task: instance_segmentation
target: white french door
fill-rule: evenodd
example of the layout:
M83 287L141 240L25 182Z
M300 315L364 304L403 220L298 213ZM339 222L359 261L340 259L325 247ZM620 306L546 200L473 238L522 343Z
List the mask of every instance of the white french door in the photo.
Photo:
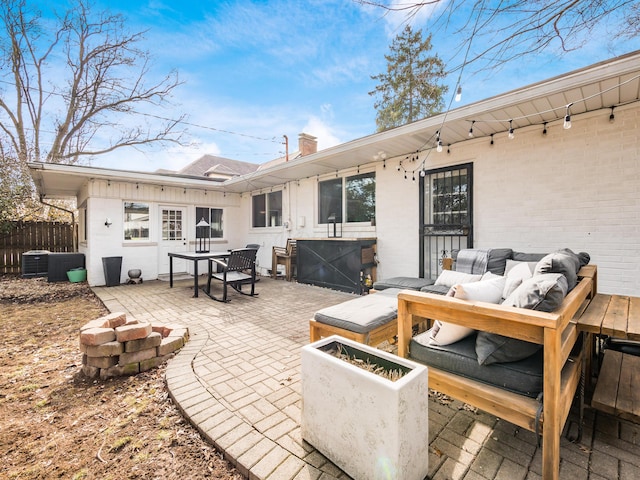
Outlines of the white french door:
M188 251L188 244L186 216L187 207L161 206L159 219L160 225L159 262L158 261L159 274L169 274L169 252L178 253ZM173 267L174 273L187 272L187 267L186 260L174 258L173 263Z

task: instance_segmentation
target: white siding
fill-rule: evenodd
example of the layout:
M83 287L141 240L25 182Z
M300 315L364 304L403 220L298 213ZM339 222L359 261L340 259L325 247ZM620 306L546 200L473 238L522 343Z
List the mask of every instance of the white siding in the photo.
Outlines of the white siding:
M113 181L109 182L93 180L87 186L87 207L88 235L87 242L80 245L80 251L85 253L88 273L88 281L90 285L105 285L102 258L112 256L122 256L121 283L127 280L127 270L140 267L144 280L156 279L158 275L158 245L161 238L159 214L159 206L186 206L187 217L184 226L189 250L195 250L196 243L195 234L195 206L224 208L224 238L212 242L212 249L224 250L242 246L246 236L246 229L241 217L240 196L236 194L225 194L195 189L171 188L158 185L146 185ZM149 204L150 210L150 238L148 242L124 242L123 237L123 201L136 201ZM104 224L107 216L113 223L109 228Z

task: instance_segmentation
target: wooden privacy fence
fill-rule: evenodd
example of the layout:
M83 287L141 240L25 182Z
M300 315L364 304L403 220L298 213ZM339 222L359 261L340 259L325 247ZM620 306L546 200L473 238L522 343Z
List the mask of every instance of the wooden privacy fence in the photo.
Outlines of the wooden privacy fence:
M68 223L54 222L26 222L19 221L12 222L8 233L0 233L0 274L18 274L22 272L22 253L32 250L47 250L51 252L75 252L75 246L74 238L76 231L74 225Z

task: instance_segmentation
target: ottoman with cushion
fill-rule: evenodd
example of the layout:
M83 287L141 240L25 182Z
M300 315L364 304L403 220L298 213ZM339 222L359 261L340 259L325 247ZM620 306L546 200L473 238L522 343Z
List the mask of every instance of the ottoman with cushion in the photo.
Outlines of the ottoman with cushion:
M320 338L336 334L358 342L374 346L397 335L397 296L401 289L395 288L390 288L380 292L355 298L317 311L310 323L310 341L314 342Z

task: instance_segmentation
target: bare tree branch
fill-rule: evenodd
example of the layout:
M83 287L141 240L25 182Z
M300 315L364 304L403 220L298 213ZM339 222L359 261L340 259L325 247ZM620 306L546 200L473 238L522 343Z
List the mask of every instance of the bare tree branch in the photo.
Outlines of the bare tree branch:
M393 13L405 14L404 21L409 23L426 6L437 12L428 19L425 29L432 33L458 35L462 39L455 49L458 53L469 49L470 54L464 62L451 68L449 74L470 66L477 71L495 69L517 58L540 53L557 45L560 52L568 52L582 47L596 26L608 26L612 33L611 37L634 37L640 33L640 0L559 0L552 2L545 0L505 0L498 2L478 0L472 3L467 0L438 0L407 2L364 0L353 0L360 4L378 7L386 14ZM478 28L472 29L474 22ZM452 25L462 25L455 29Z
M4 132L12 153L22 162L41 160L56 163L74 163L83 157L99 155L124 147L167 142L181 143L180 121L169 121L159 127L140 126L142 118L137 114L145 108L161 108L167 105L174 89L181 84L175 71L154 82L149 82L151 55L138 47L146 32L127 33L124 17L106 12L93 13L88 0L79 0L74 7L58 18L56 31L40 29L40 13L28 8L27 0L6 0L0 7L0 28L4 29L0 42L0 86L11 85L12 95L0 95L0 131ZM54 61L65 61L62 76Z

